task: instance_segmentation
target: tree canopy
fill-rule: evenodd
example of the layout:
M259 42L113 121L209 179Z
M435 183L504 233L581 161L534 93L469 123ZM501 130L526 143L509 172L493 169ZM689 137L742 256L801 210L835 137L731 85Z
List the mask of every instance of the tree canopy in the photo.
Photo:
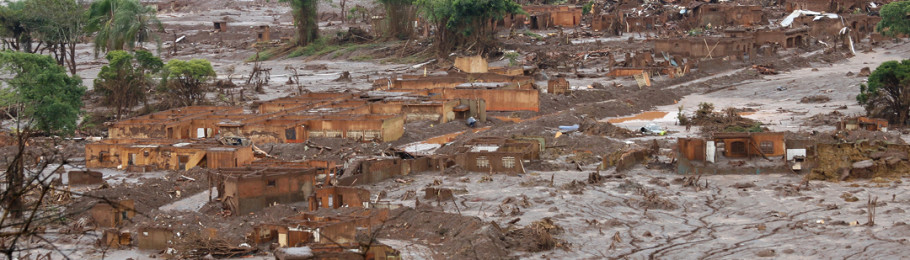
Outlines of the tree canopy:
M901 1L899 2L894 2L884 5L881 9L880 13L881 19L876 28L876 30L884 34L893 36L899 34L906 34L910 35L910 19L907 18L910 16L910 1Z
M153 31L163 29L154 9L144 6L137 0L100 0L93 2L86 13L87 23L85 28L88 33L96 33L94 40L96 53L111 50L121 50L132 49L136 44L156 39Z
M298 46L303 46L315 41L318 37L318 25L317 21L318 3L319 0L282 0L280 1L290 3L295 26L297 30L296 35L295 44Z
M82 105L82 97L85 92L85 87L81 85L81 79L77 76L68 76L63 67L59 66L51 56L9 51L2 51L0 55L0 68L14 76L5 82L10 86L2 90L0 101L6 107L16 109L19 117L27 120L25 126L51 134L72 134L76 128L76 124Z
M873 71L868 78L868 84L864 84L860 86L860 93L857 97L857 101L864 106L870 116L885 118L894 123L906 124L908 119L908 112L910 112L910 60L905 60L901 61L889 61L885 62Z
M25 6L24 13L29 14L28 27L33 35L45 45L60 65L67 66L72 74L76 73L75 46L84 34L84 8L74 0L25 0Z
M162 60L147 51L139 50L134 55L124 51L111 51L105 57L110 63L102 67L97 78L94 82L95 89L102 97L102 103L107 106L115 110L116 119L121 119L124 114L130 112L131 108L147 100L147 94L154 84L151 78L152 74L158 73L163 66Z
M501 19L508 14L523 13L520 5L510 0L415 0L422 14L430 21L435 23L437 29L436 42L439 54L445 54L452 50L468 44L477 45L479 49L492 46L492 34L491 21Z
M161 89L172 102L178 102L173 105L188 106L195 105L204 101L205 93L208 90L206 82L216 77L216 73L208 60L202 59L194 59L187 61L174 59L169 61L164 67L162 78L163 82Z

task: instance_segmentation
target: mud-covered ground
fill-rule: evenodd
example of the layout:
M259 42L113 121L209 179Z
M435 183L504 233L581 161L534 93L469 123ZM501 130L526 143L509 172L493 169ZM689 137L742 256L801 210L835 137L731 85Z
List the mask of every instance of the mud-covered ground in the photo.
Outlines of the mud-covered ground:
M547 217L566 231L555 238L564 241L566 247L538 253L514 252L520 258L578 259L605 258L628 259L654 258L671 259L751 259L762 257L781 259L854 259L889 258L910 253L905 246L910 235L910 229L904 217L910 202L907 184L901 179L835 183L814 181L802 186L803 176L786 174L701 176L696 186L686 185L681 176L669 174L665 171L638 168L623 174L621 179L611 179L599 184L586 183L591 171L532 172L519 176L495 175L490 182L481 182L487 175L478 173L455 176L442 176L423 174L408 176L413 182L405 184L389 180L369 187L374 192L385 191L390 202L415 206L415 198L403 199L405 193L413 191L423 200L424 188L441 181L436 187L458 190L453 201L441 202L445 212L479 217L485 221L493 221L504 227L524 226ZM869 225L869 210L867 200L878 197L874 225ZM417 239L410 242L434 249L434 245L422 243ZM406 255L412 248L401 248ZM437 201L420 200L435 205Z

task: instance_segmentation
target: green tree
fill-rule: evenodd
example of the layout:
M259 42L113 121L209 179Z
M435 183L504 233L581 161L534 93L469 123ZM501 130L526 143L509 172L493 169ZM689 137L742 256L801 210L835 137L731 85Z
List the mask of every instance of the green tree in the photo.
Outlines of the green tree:
M36 132L42 132L54 135L65 135L72 134L76 128L76 123L82 104L81 100L85 90L78 76L69 76L63 67L59 66L53 58L49 56L22 52L4 51L0 53L0 68L8 77L4 80L5 86L0 92L0 105L4 106L9 116L13 118L15 130L14 134L17 151L8 165L5 174L5 187L0 193L3 209L0 219L0 224L11 229L3 233L4 247L1 251L9 258L19 249L14 246L18 239L30 236L28 232L37 213L48 190L43 181L36 181L42 174L33 173L26 177L25 151L28 140ZM24 199L32 191L40 193L38 201L28 201ZM43 172L47 168L35 167ZM46 161L56 160L49 156ZM24 221L7 222L12 219Z
M888 119L891 123L906 124L908 119L908 111L910 111L910 60L904 60L902 61L888 61L883 63L870 74L867 84L860 85L860 93L857 97L857 101L864 106L867 112L871 116Z
M76 74L75 47L79 40L84 34L83 28L85 23L83 13L85 12L83 7L74 0L26 0L24 12L29 14L28 28L33 32L34 36L43 43L57 61L59 65L67 67L71 74Z
M59 66L54 59L49 56L19 52L3 51L0 55L0 68L14 76L6 81L9 87L4 89L0 93L0 104L17 112L17 117L26 120L19 128L25 127L47 133L61 135L72 134L76 128L76 123L82 104L82 97L85 92L85 87L81 85L81 80L77 75L69 76L63 67Z
M507 14L523 13L520 5L510 0L415 0L421 12L430 22L434 23L436 28L435 41L437 49L437 55L444 56L454 50L466 47L470 48L475 47L481 52L495 45L491 23L502 18Z
M413 32L413 23L416 13L416 9L413 4L415 0L378 0L382 4L385 10L387 19L385 19L386 25L386 37L393 37L399 39L407 39L411 37Z
M318 25L317 21L318 3L319 0L280 0L283 2L288 2L292 8L292 13L294 18L294 22L297 32L295 43L298 46L304 46L314 41L318 38Z
M205 94L208 90L208 81L215 78L216 74L209 61L202 59L194 59L189 61L175 60L169 60L164 67L162 79L163 83L160 89L171 102L177 102L170 105L190 106L202 103L205 99Z
M876 30L886 35L893 36L900 34L910 34L910 8L910 1L902 1L898 2L894 2L884 5L881 9L880 13L881 19L876 28Z
M14 2L9 2L6 6L0 5L0 36L2 36L4 44L11 49L32 53L39 48L32 48L33 40L31 32L27 24L29 18L25 11L25 2L19 1Z
M152 32L164 30L153 8L144 6L137 0L100 0L93 2L86 13L87 21L85 29L88 34L96 33L94 40L96 54L110 50L124 50L134 48L136 44L158 39Z
M115 110L116 119L120 120L125 113L129 113L132 108L147 100L146 92L151 89L154 84L152 80L151 75L159 72L163 65L162 60L147 51L139 50L135 56L125 51L111 51L105 57L110 63L102 67L97 78L94 82L94 88L102 97L102 103L107 106Z

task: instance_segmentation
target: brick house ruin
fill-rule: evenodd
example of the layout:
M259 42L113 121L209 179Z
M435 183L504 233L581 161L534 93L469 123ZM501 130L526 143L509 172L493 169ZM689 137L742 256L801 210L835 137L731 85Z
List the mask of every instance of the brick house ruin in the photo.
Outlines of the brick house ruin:
M582 9L576 6L562 6L531 5L527 6L522 6L523 9L529 16L530 29L546 29L555 26L570 27L580 25L582 16Z
M399 176L405 176L414 173L429 171L437 171L449 165L446 163L450 159L446 157L412 157L406 158L388 156L390 157L377 157L365 158L353 161L353 166L346 169L344 174L338 178L336 185L343 186L357 185L375 183L387 179Z
M254 143L301 143L312 137L341 138L387 142L396 140L404 134L404 122L429 120L443 123L470 116L485 117L486 109L493 109L509 111L522 110L538 111L538 91L522 87L521 89L507 89L458 88L425 90L381 92L375 91L361 94L341 93L310 93L268 101L261 104L255 113L244 113L242 107L209 107L199 106L178 108L116 122L109 127L110 139L203 139L221 136L238 136L248 138ZM533 79L522 76L510 76L489 73L480 75L468 74L456 74L460 85L472 77L501 81L512 81L521 86L532 86ZM400 83L406 80L395 80Z
M238 167L251 163L254 158L252 148L248 146L241 146L225 145L215 142L195 142L188 140L158 139L109 139L98 142L85 144L85 162L87 168L119 168L131 171L145 171L157 169L180 170L187 170L197 166L214 169L229 167Z
M373 230L380 227L389 217L390 209L356 209L348 211L346 215L320 216L313 213L301 213L300 215L284 219L279 223L263 224L254 228L249 240L256 244L276 243L281 247L294 247L307 246L313 248L318 248L330 246L345 246L351 248L359 247L357 236L369 236Z
M671 55L693 58L707 58L732 57L740 60L747 56L752 56L755 51L754 44L755 40L751 37L688 37L686 38L664 39L657 39L653 40L655 46L654 49L657 52L665 52Z
M677 171L681 174L721 173L766 172L780 172L789 171L786 165L787 149L783 133L775 132L763 133L714 133L710 139L692 138L678 138L677 143ZM758 160L751 160L755 158L761 158L768 161ZM777 158L779 162L775 162L773 158ZM750 161L743 161L739 159L747 159Z
M701 4L700 3L690 8L693 16L696 21L695 25L701 27L709 25L714 26L745 26L749 27L766 23L766 20L761 6L726 5L720 4Z
M858 129L862 129L870 131L887 131L888 127L888 121L884 119L879 118L859 117L854 118L848 118L843 120L838 124L837 129L839 130L852 131Z
M457 153L455 157L455 163L460 166L469 171L479 172L502 173L516 174L525 172L524 165L524 161L538 160L542 145L540 141L532 139L510 139L498 137L482 137L466 142L464 146L457 149Z
M318 180L319 172L317 168L259 166L261 167L233 168L222 169L218 171L224 180L218 187L219 198L225 208L231 210L232 214L246 214L257 211L276 203L284 204L305 201L314 194L318 186L324 186L331 176L323 176Z
M136 213L135 208L135 202L132 200L121 200L112 202L102 201L98 202L89 210L92 220L97 228L111 228L120 226L134 217Z
M344 207L365 208L369 208L370 200L370 192L364 189L351 187L339 187L328 187L317 189L314 195L309 197L309 203L308 207L310 211L315 211L321 208L339 208Z

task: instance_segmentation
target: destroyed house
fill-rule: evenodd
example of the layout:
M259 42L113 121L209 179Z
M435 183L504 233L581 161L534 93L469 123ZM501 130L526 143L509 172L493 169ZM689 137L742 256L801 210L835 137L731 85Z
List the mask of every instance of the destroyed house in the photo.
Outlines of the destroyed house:
M784 137L784 133L775 132L761 133L738 133L714 133L710 139L692 138L678 138L677 143L678 172L682 174L691 173L733 173L788 172L785 159L789 154L797 151L788 151Z
M842 33L842 29L847 28L850 36L857 42L875 32L875 27L882 18L878 16L872 16L861 14L847 14L840 15L836 18L829 18L825 16L803 16L797 17L793 20L792 27L805 27L808 31L808 35L817 39L828 42L837 40L842 42L846 45L846 36ZM838 40L841 37L845 38L841 40Z
M243 112L241 107L220 107L198 106L186 107L168 110L147 115L119 121L111 125L108 130L110 138L114 139L121 138L165 138L176 139L203 138L207 135L213 135L218 133L211 126L199 125L194 125L192 119L201 116L213 114L217 113L222 114L238 114Z
M753 33L756 45L772 44L776 44L784 48L796 48L805 46L809 37L808 28L804 27L800 28L767 30L759 30Z
M474 139L465 143L464 146L458 148L455 160L456 164L469 171L479 172L502 173L508 173L512 174L525 172L524 165L524 161L539 160L540 149L541 143L535 140L519 139L510 139L498 137L483 137Z
M692 13L697 21L696 25L700 27L710 25L715 27L720 26L744 26L748 27L760 25L766 21L762 7L757 5L753 6L717 4L699 4L692 8Z
M782 156L785 154L784 137L783 133L763 133L713 133L713 140L718 144L723 144L723 155L732 158L740 158L757 156L768 157Z
M355 161L354 167L349 167L342 176L339 177L337 185L342 186L348 186L375 183L387 179L400 176L405 176L414 173L441 169L441 164L438 158L428 157L419 157L406 159L399 157L392 157L390 156L377 158L373 157Z
M108 228L117 227L133 218L136 213L134 200L122 200L118 201L98 201L90 210L90 214L96 228Z
M469 83L495 83L505 89L535 89L533 77L518 75L505 75L494 73L466 73L450 72L446 75L435 75L414 77L404 76L399 78L389 79L379 79L374 81L374 86L377 90L408 89L419 90L445 88L454 88Z
M218 170L225 180L218 187L219 198L225 208L230 209L233 214L247 214L278 203L284 204L305 201L314 194L317 185L325 185L330 176L326 176L321 182L317 178L319 170L315 168L285 167L267 167L226 168Z
M448 122L466 114L475 115L485 114L486 102L478 102L474 89L466 89L455 93L465 93L451 98L430 97L428 92L423 98L398 96L361 99L358 94L310 93L297 97L288 97L262 103L258 108L259 113L243 113L242 108L212 107L190 107L170 110L118 122L110 128L111 138L211 138L219 135L247 137L255 143L301 143L312 137L346 138L362 140L387 142L396 140L403 135L405 121L429 120L443 123ZM536 101L532 104L523 105L536 107ZM516 77L496 75L495 77Z
M570 27L580 25L582 18L582 9L575 6L562 6L540 5L529 5L522 7L525 12L529 14L530 17L531 29L546 29L552 26L557 26Z
M359 234L369 236L375 229L380 228L389 217L389 209L353 209L344 211L345 215L321 216L314 213L303 213L297 216L284 219L278 223L257 225L250 236L250 240L259 245L277 242L280 247L289 247L331 245L341 245L357 247L357 238Z
M153 169L188 170L197 166L213 169L231 167L237 167L246 165L253 161L253 154L251 146L239 146L225 145L215 142L193 142L189 140L157 139L109 139L98 142L85 144L86 168L119 168L131 171L145 171Z
M342 187L335 186L317 189L314 195L309 198L309 204L308 206L310 211L315 211L321 208L336 208L345 207L366 208L370 208L370 192L364 189L351 187Z
M859 117L854 118L848 118L841 121L838 125L838 130L843 130L850 131L858 129L862 129L870 131L887 131L888 127L888 121L884 119L879 118Z
M693 58L702 58L706 57L710 58L733 57L739 59L743 59L746 55L751 57L754 52L754 38L750 37L739 37L735 38L729 37L687 37L685 38L661 39L653 40L655 45L655 51L660 52L665 52L671 55Z
M780 3L785 6L787 11L790 12L794 10L808 10L820 12L841 13L850 13L858 8L865 9L873 1L865 0L787 0Z

